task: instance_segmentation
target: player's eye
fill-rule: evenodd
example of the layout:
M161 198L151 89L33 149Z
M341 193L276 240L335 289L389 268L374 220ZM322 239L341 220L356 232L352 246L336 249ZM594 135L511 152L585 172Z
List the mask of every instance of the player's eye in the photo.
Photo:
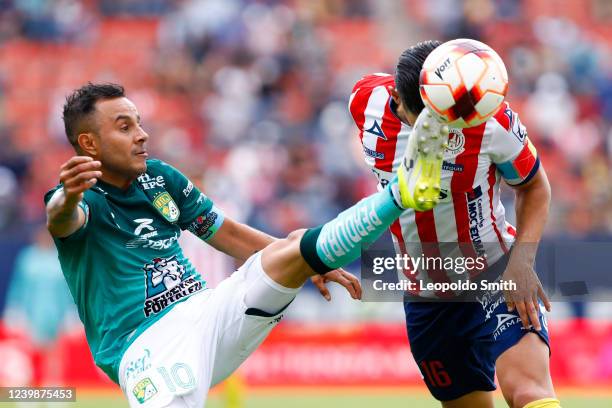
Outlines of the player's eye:
M126 124L127 125L122 125L120 128L121 131L126 132L129 128L130 127Z

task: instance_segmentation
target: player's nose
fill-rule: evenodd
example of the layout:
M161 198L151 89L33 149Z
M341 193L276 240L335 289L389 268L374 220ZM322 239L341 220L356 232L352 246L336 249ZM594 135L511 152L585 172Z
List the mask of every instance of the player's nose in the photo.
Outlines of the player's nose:
M136 137L136 142L139 143L148 141L149 137L148 133L142 129L141 128Z

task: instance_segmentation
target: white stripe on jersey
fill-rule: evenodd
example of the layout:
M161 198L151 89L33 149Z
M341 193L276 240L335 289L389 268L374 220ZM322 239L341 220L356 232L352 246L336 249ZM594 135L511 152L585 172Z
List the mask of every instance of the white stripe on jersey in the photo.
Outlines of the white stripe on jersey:
M380 138L372 133L365 131L371 128L377 120L380 126L387 102L389 98L389 93L385 86L379 86L374 88L368 101L365 111L365 119L363 127L362 145L371 152L377 152L377 142ZM375 167L375 157L366 154L365 157L366 164L371 167Z

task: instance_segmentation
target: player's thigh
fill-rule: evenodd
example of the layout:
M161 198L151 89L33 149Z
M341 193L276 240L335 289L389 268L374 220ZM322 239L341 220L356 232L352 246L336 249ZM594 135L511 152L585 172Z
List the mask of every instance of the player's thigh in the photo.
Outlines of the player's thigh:
M200 408L204 403L210 384L212 365L209 356L215 353L213 324L207 324L211 329L203 330L202 314L205 310L210 295L208 291L197 294L178 304L164 316L141 334L126 350L120 363L119 374L120 385L132 407L152 408L161 407L187 406Z
M497 360L497 376L503 394L510 407L522 407L528 403L539 399L555 397L549 366L549 347L538 334L531 332L525 334L518 343L501 354Z
M228 279L235 281L232 285L225 286L221 285L216 290L214 302L222 308L225 304L224 322L219 324L221 329L217 336L216 352L214 358L214 366L212 376L213 385L223 380L239 367L247 358L265 339L270 332L278 323L282 319L284 310L294 298L297 290L281 287L277 284L270 285L269 279L263 270L260 252L248 259L243 266ZM250 291L257 291L255 298L249 299ZM274 309L273 313L265 312Z

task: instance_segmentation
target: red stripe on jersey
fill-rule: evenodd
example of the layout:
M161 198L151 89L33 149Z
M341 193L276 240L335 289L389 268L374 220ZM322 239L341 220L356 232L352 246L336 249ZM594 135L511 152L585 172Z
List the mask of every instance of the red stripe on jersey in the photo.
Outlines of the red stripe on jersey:
M436 229L433 210L422 212L415 211L415 219L419 236L422 246L422 251L425 259L437 258L441 258L440 249ZM437 268L427 269L428 275L433 282L450 282L449 278L444 270ZM442 298L453 297L454 295L449 292L435 291L436 296Z
M496 222L496 218L494 214L493 203L493 198L494 188L496 180L496 176L495 175L496 169L494 165L491 165L489 169L488 176L488 181L489 187L488 192L490 204L490 214L492 225L498 238L501 247L505 254L508 254L508 249L498 228Z
M507 225L507 232L514 237L516 237L516 231L514 227L510 225Z
M393 172L393 163L396 151L397 137L401 129L401 122L393 113L390 107L389 100L387 100L381 128L387 140L380 138L377 139L377 144L376 151L384 154L384 159L376 159L375 167L383 171L389 172Z
M373 88L368 88L361 91L357 90L349 108L355 122L359 130L359 136L361 142L363 138L363 127L365 120L365 111L372 92Z
M415 269L411 259L407 251L404 239L401 228L401 225L398 218L390 227L390 231L397 240L400 250L402 257L407 256L408 269L404 269L402 272L404 276L408 278L410 281L415 283L416 290L406 290L411 294L417 296L420 292L419 286L416 285L417 281L417 275L418 271L415 271Z
M486 123L486 122L474 128L464 129L464 138L465 140L464 151L457 156L454 163L463 167L463 173L455 172L452 177L451 182L451 192L453 192L453 202L458 242L461 250L465 258L477 259L478 255L472 244L467 246L473 242L470 232L470 222L468 208L467 193L472 191L478 165L478 159L480 151ZM474 276L483 271L478 270L471 270L469 275Z
M511 118L509 115L513 114L509 107L508 103L504 103L499 109L495 115L493 116L500 125L506 129L506 131L509 131L511 126Z

